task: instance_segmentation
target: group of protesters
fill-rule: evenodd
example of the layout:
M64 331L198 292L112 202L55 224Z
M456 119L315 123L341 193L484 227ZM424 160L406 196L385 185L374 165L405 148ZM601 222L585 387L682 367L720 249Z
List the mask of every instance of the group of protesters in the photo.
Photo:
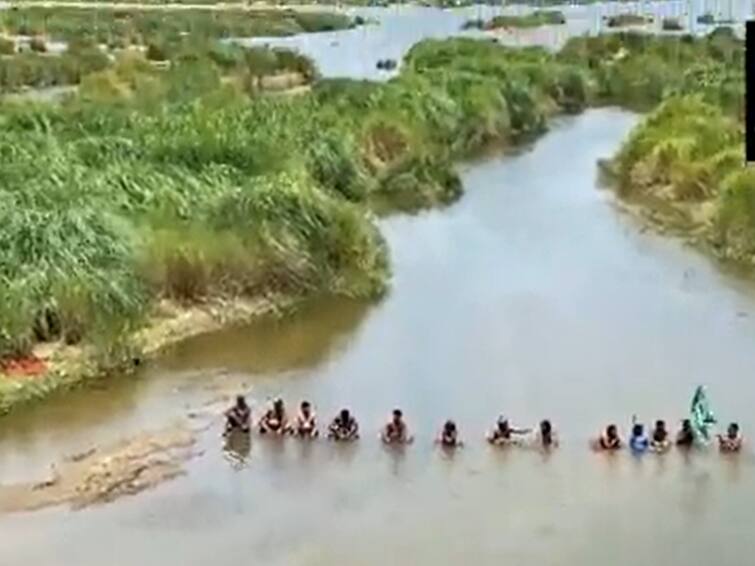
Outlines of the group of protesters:
M664 420L657 420L649 437L646 433L644 425L633 418L631 432L626 442L622 437L616 424L610 424L591 442L594 450L613 452L628 447L633 453L640 454L648 451L663 453L675 446L682 449L692 448L699 440L691 419L684 419L673 439ZM283 399L276 397L255 425L260 435L286 435L306 439L315 439L321 434L313 404L305 400L301 402L296 415L291 419ZM502 446L530 444L548 450L558 446L558 436L550 420L542 420L536 429L520 428L511 425L507 417L501 416L485 437L491 445ZM342 408L327 426L327 438L336 441L348 442L358 440L360 431L357 420L348 408ZM380 439L386 444L411 444L414 438L405 420L401 409L394 409L380 433ZM253 430L252 412L244 396L239 395L234 405L226 412L225 434L230 434L234 432L249 433ZM443 448L456 448L464 445L459 430L454 420L447 420L442 425L435 441ZM738 452L742 449L743 439L738 423L731 423L724 434L717 435L719 449L724 452Z

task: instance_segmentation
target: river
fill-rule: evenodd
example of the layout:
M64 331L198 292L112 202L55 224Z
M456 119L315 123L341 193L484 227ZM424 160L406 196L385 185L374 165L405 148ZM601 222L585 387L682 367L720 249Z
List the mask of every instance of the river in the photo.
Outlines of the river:
M706 34L717 26L697 24L697 16L710 13L720 20L726 19L735 22L732 26L736 33L743 34L743 22L753 16L753 4L748 0L669 0L657 2L598 2L590 4L550 6L546 8L562 10L566 18L566 25L522 29L498 30L494 32L461 29L464 23L472 19L488 19L499 14L525 14L539 8L533 6L504 4L500 6L483 5L443 10L412 5L396 5L386 8L345 8L344 12L353 16L361 16L378 24L361 26L352 30L296 35L287 37L239 39L239 43L250 45L268 45L295 49L315 60L322 75L327 78L340 77L385 80L395 75L399 69L389 72L376 69L376 63L384 58L399 61L414 44L423 39L459 36L495 38L501 44L517 47L537 45L553 50L559 49L569 38L583 35L632 30L654 33L676 34L681 33ZM641 14L654 17L654 22L644 27L621 28L607 28L604 18L625 13ZM663 32L661 28L663 18L677 18L685 28L684 32Z
M748 278L725 271L681 242L643 231L619 211L609 191L598 188L596 160L613 154L638 117L612 108L558 120L549 133L525 151L461 165L466 195L453 207L381 220L391 250L394 275L390 294L376 306L335 299L312 301L293 317L209 335L182 344L132 378L106 381L96 388L63 396L2 421L0 432L0 484L44 477L52 461L163 425L223 393L249 390L258 403L277 393L292 401L311 398L324 421L348 404L360 419L364 437L357 446L305 445L254 438L248 454L223 449L219 420L198 439L204 454L188 463L187 475L142 494L81 512L58 508L0 517L0 564L32 566L89 565L229 565L244 561L286 565L353 564L516 564L520 566L657 564L741 566L754 549L750 535L755 486L751 453L729 460L710 454L607 458L588 451L587 439L609 420L628 426L632 413L647 422L662 416L675 428L697 383L708 383L713 406L723 421L738 419L747 435L755 436L755 381L755 287ZM466 18L494 13L494 7L443 11L412 7L395 7L380 11L361 9L354 13L378 14L382 24L343 32L279 39L315 57L325 76L385 78L373 65L381 57L399 58L418 39L455 34ZM547 458L529 451L489 451L481 437L503 411L517 424L532 425L547 415L561 433L562 448ZM558 46L567 36L587 31L604 15L632 8L600 5L567 8L567 30L550 28L499 36L501 42ZM377 428L395 405L403 406L418 437L404 454L384 451L376 441ZM455 418L468 445L452 459L432 447L435 432L446 417ZM676 16L673 3L658 8ZM738 3L743 17L750 4Z
M0 480L7 482L41 474L56 457L159 425L212 395L217 388L252 389L256 401L278 393L291 401L311 398L324 420L348 404L361 420L363 439L349 447L254 438L249 452L231 459L219 440L220 420L199 439L205 454L188 464L188 475L139 495L78 512L58 509L0 517L0 563L7 565L233 565L246 562L288 565L458 564L540 566L665 564L669 566L707 564L741 566L754 549L751 536L755 483L750 453L729 460L714 453L606 457L588 451L588 438L611 419L627 427L633 413L648 422L661 416L675 427L698 383L708 384L713 406L723 421L739 419L746 433L755 434L755 293L749 280L719 270L709 259L673 240L646 232L618 211L610 193L597 187L596 159L613 154L638 117L612 108L558 120L546 136L516 155L491 157L461 167L467 194L451 208L386 218L381 225L391 247L394 277L388 298L373 306L332 299L312 303L292 318L204 336L181 345L133 379L118 380L44 404L2 422ZM517 424L531 425L548 415L560 430L562 447L548 457L524 450L496 451L485 446L482 436L502 411ZM403 407L418 438L404 453L384 451L375 438L381 422L395 405ZM455 418L468 445L451 458L431 445L438 426L449 416Z

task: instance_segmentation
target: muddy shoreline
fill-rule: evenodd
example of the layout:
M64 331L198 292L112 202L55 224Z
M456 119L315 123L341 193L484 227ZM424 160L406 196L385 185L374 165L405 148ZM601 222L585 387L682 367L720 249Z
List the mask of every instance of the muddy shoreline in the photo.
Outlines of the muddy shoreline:
M715 201L711 200L684 202L663 199L647 192L639 196L630 196L621 194L613 169L613 163L610 158L597 162L601 179L601 185L614 194L617 208L635 219L641 226L641 231L651 230L658 234L676 238L721 263L740 269L749 271L755 268L755 255L721 243L712 220L715 209Z
M117 374L127 374L146 361L157 356L166 349L192 337L251 322L256 319L267 316L280 317L291 312L299 302L300 298L289 296L270 296L253 299L243 298L227 299L215 298L201 304L187 306L164 300L156 307L148 325L135 333L115 359L102 360L92 347L67 346L61 343L38 344L34 349L34 355L46 363L47 370L43 375L14 377L0 373L0 416L8 414L26 404Z
M52 464L48 477L21 483L0 485L0 514L40 510L44 508L68 504L73 509L82 509L94 505L107 503L128 495L134 495L181 476L185 473L183 465L191 459L202 455L195 447L200 428L189 426L187 422L178 422L158 431L146 432L105 447L93 447L81 453L69 455L57 464Z

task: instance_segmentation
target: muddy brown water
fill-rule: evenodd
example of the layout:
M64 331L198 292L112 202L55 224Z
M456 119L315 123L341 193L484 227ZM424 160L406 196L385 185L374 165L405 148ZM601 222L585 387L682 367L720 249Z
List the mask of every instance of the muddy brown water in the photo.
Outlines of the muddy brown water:
M313 302L294 317L205 336L180 345L135 378L104 382L100 387L46 403L2 422L0 430L0 481L7 483L43 476L51 461L160 426L194 408L247 388L255 402L280 393L289 401L311 398L323 420L346 404L359 416L364 438L355 446L333 446L323 441L309 444L258 438L224 447L219 419L198 439L204 454L186 464L186 475L135 496L74 512L64 507L0 517L0 564L32 566L264 564L284 565L471 564L561 565L744 565L751 558L755 477L751 453L728 459L712 453L606 457L587 450L588 438L609 419L627 428L633 412L647 422L661 416L676 426L697 383L707 383L713 407L723 421L738 418L747 434L755 435L755 288L748 278L727 272L679 241L641 231L635 221L618 212L609 192L597 188L596 159L612 155L638 118L620 110L602 109L558 121L547 135L518 155L494 157L462 166L466 195L451 208L388 218L382 227L391 246L394 274L391 294L377 306L332 299ZM549 456L525 450L494 451L481 440L486 429L502 411L523 426L548 415L560 430L562 448ZM393 406L402 405L417 436L415 444L402 452L385 451L376 440L378 425ZM453 457L435 450L431 439L444 418L455 417L468 445Z

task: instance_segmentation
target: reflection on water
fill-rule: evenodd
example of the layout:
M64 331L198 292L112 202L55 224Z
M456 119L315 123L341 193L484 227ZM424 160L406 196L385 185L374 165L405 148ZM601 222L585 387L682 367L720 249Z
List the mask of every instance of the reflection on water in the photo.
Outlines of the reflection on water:
M235 470L240 470L246 467L251 451L251 435L240 431L233 431L225 436L223 451L227 460Z
M349 346L349 340L371 306L367 303L339 298L323 298L310 301L291 316L280 319L272 317L261 320L250 326L237 328L194 338L175 346L159 361L161 371L194 371L222 367L225 371L264 374L293 371L319 365Z
M101 381L88 388L65 394L24 410L5 419L0 430L0 481L11 482L46 473L50 463L70 453L85 451L95 445L105 444L173 417L223 411L235 395L250 393L262 402L266 394L254 395L262 376L289 375L306 377L309 371L323 364L346 348L369 309L369 305L356 301L326 298L306 304L294 315L280 320L271 318L245 328L230 329L216 334L194 338L170 350L166 356L135 374ZM272 388L267 390L267 397L274 392Z

